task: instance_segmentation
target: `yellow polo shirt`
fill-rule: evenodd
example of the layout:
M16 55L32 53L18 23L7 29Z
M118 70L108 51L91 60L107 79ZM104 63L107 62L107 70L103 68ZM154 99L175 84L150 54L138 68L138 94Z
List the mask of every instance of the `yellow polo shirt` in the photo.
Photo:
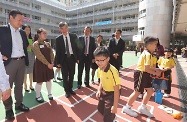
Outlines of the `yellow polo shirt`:
M138 61L136 69L140 71L145 72L145 66L148 65L151 67L153 67L154 64L156 59L154 58L153 57L151 53L146 50L144 50L140 56Z
M165 69L172 66L175 66L176 64L175 60L171 57L169 58L160 57L158 61L157 62L160 67Z
M121 83L118 70L113 66L110 64L108 64L105 70L100 70L102 69L98 68L98 78L100 78L100 82L102 83L102 87L105 91L110 92L110 91L114 91L114 86L119 85L121 85ZM121 86L120 87L121 89Z
M153 61L153 65L156 65L157 61L157 59L156 55L152 55Z

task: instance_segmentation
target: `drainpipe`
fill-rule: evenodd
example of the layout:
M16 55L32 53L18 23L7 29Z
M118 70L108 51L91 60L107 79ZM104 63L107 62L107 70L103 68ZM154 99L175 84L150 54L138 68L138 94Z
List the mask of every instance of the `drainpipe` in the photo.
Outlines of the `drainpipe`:
M172 33L172 47L174 50L175 46L174 48L175 44L175 18L176 14L175 16L176 12L176 0L173 0L173 13L172 26L171 35Z

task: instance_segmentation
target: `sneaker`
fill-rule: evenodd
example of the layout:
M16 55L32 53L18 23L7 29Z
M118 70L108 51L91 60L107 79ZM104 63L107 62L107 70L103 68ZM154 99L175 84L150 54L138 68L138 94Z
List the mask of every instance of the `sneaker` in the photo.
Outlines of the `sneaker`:
M140 99L142 99L143 98L143 94L141 94L137 97Z
M126 106L125 105L122 109L122 113L125 113L133 117L137 117L138 115L136 112L131 109L131 107L129 108Z
M166 98L170 97L170 94L166 94L166 93L162 96Z
M155 116L151 113L150 112L147 108L148 107L139 106L138 108L138 112L149 117L153 117Z

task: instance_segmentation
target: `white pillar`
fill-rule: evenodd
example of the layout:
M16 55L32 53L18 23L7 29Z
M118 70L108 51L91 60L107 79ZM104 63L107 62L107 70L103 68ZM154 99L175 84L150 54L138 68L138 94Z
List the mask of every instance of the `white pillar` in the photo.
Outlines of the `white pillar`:
M146 9L146 15L144 20L145 32L145 37L148 36L152 36L156 37L160 39L160 44L164 46L165 47L169 47L169 45L171 38L172 21L172 11L173 5L172 0L145 0L142 2L140 2L140 8L143 9L141 10Z

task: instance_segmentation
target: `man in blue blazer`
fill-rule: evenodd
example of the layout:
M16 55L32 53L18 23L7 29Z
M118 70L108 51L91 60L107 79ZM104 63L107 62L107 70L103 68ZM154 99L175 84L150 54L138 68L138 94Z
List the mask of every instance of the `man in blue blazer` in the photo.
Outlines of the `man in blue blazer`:
M15 101L15 109L18 110L25 111L29 111L29 108L25 106L22 102L23 98L22 92L23 86L22 88L23 83L25 68L26 65L28 65L28 57L27 50L28 42L26 34L20 27L22 26L24 17L22 13L18 10L11 10L9 14L9 21L10 23L8 25L0 26L0 34L1 32L0 41L0 50L3 56L4 56L8 59L6 60L4 60L5 69L7 74L9 75L9 79L10 87L12 88L14 82L15 87L14 89L16 103ZM15 119L14 118L14 114L12 108L13 100L12 102L12 97L9 97L7 100L3 101L4 107L5 105L6 115L6 119L11 120Z
M82 75L84 67L85 69L85 75L84 84L87 86L85 87L91 88L89 84L89 80L90 70L91 64L94 63L94 58L93 53L96 48L95 42L95 38L94 38L91 36L90 36L92 29L91 31L91 27L87 26L84 29L84 35L79 37L79 40L82 45L83 49L80 51L79 55L78 72L78 84L77 88L80 89L82 84Z
M110 63L119 71L121 63L123 53L125 49L125 43L121 38L122 31L118 29L117 31L116 29L115 36L115 37L110 40L109 43L108 47L110 54Z

